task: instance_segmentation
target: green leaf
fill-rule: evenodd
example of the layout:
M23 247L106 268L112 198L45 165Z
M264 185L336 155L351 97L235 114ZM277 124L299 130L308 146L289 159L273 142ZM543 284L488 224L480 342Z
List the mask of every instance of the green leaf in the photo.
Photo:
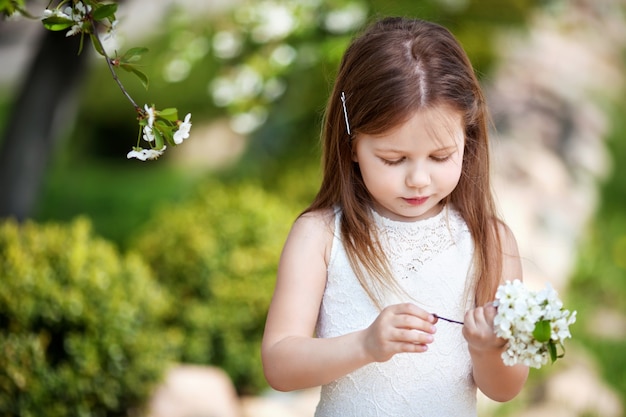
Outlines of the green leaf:
M173 140L173 130L174 130L172 125L168 124L168 122L160 118L155 121L154 126L154 130L158 130L168 144L172 146L177 146Z
M155 121L154 125L158 127L161 131L171 129L172 126L162 119L160 118L159 118Z
M166 108L166 109L159 111L158 112L158 116L162 118L170 121L175 122L178 120L178 112L176 108Z
M555 343L552 341L551 340L548 344L548 348L550 355L552 364L553 363L557 360L557 349Z
M61 31L70 28L75 23L71 20L67 19L57 16L52 16L42 20L42 22L45 28L51 31Z
M4 14L7 18L16 12L20 14L25 17L36 20L40 19L36 16L32 15L29 11L25 9L25 4L24 0L0 0L0 15Z
M94 34L90 34L91 41L94 48L101 56L106 56L101 44Z
M121 63L130 63L139 61L141 59L142 55L148 52L148 48L142 47L136 47L130 49L124 53L120 59Z
M115 20L114 14L116 13L117 9L117 4L114 3L110 4L104 4L99 7L92 12L93 20L102 20L108 18Z
M82 52L84 44L84 33L81 32L80 39L80 41L77 55L80 55Z
M133 65L127 64L120 64L120 68L124 69L125 71L130 72L134 74L138 77L140 81L146 90L148 89L149 81L147 76Z
M563 358L565 355L565 349L564 345L560 342L559 341L559 345L561 348L562 352L561 354L556 357L558 358ZM556 346L555 347L556 349Z
M551 328L549 320L542 320L536 323L535 328L533 332L533 337L538 341L542 343L549 342L551 335Z
M139 79L142 84L146 90L148 89L149 81L147 76L142 72L135 68L133 68L132 71Z
M2 13L7 16L11 16L16 10L20 10L21 9L19 8L24 6L24 0L16 1L4 0L0 0L0 13Z
M176 144L173 139L173 130L170 128L169 128L163 132L165 138L168 144L172 146L176 146Z
M155 137L155 148L157 149L161 149L164 145L164 138L162 134L162 132L155 128L153 128L152 131Z

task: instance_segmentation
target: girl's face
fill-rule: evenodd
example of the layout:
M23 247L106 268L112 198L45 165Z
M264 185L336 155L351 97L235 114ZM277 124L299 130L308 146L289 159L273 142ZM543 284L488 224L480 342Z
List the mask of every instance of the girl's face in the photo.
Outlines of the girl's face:
M357 134L353 151L353 160L358 163L365 184L374 201L374 208L380 215L397 221L411 221L428 218L437 214L441 209L440 202L454 190L461 176L464 147L464 128L462 120L462 114L446 106L437 106L415 112L406 122L380 135Z

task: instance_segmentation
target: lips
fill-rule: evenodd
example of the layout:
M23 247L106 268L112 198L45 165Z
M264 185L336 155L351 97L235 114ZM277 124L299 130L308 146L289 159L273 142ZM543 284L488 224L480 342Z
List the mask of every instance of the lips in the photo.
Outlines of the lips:
M407 203L413 206L417 206L421 205L427 201L429 197L416 197L412 198L403 198Z

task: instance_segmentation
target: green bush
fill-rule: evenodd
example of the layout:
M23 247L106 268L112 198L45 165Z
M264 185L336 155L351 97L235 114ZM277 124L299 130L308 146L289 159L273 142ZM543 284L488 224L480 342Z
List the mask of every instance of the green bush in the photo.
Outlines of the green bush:
M136 255L120 256L109 242L93 236L90 221L78 219L69 224L38 224L30 222L20 225L10 220L0 223L0 360L0 416L43 416L52 417L83 416L127 416L128 410L140 407L162 375L165 366L176 357L175 345L159 327L159 317L165 314L168 303L166 295L154 280L148 267Z
M266 315L274 285L277 264L282 246L295 214L278 199L257 186L243 184L230 186L211 182L184 204L162 209L147 224L147 229L139 235L134 245L149 263L160 281L176 299L177 311L170 319L171 323L181 329L185 337L181 361L186 363L209 364L221 367L228 373L241 393L253 393L266 386L260 362L260 344Z

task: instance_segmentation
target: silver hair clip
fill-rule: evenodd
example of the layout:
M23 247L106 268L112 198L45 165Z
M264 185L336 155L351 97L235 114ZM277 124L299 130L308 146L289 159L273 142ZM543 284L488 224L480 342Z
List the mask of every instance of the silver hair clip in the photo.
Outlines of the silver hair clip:
M351 135L351 132L349 122L348 115L346 107L346 97L344 92L342 90L341 95L341 100L342 102L344 115L345 119L346 127L348 135Z

